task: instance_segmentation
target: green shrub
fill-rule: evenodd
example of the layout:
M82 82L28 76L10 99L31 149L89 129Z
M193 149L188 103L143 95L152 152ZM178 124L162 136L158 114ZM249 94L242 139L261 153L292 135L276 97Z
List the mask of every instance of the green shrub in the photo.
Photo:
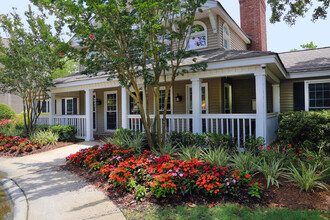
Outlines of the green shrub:
M43 145L46 144L51 144L55 145L59 139L59 135L58 133L54 133L51 131L37 131L33 136L32 134L31 139L36 139L40 141Z
M167 142L173 146L179 145L188 146L194 146L194 145L203 147L204 148L226 148L232 150L236 150L234 139L229 135L226 135L211 133L196 134L189 132L170 132L167 136Z
M103 143L111 143L111 145L122 146L120 147L130 148L135 150L138 152L142 152L142 151L147 145L146 136L144 132L136 132L132 130L124 129L117 129L115 132L113 137L109 137L104 140Z
M270 184L279 187L280 181L279 183L278 178L282 175L284 170L283 166L282 159L278 160L274 158L269 160L266 160L264 157L263 160L257 167L258 171L263 174L267 182L267 188L268 188Z
M0 103L0 119L13 119L16 115L15 111L8 105L4 104L5 103Z
M279 128L277 132L278 138L282 144L291 144L295 147L306 148L310 150L317 151L318 146L325 142L326 144L324 151L330 153L330 110L326 111L317 111L319 112L313 111L307 112L303 111L297 112L288 112L280 114L279 119Z
M59 136L59 141L73 141L75 140L75 136L76 130L75 126L69 125L64 126L62 125L41 125L37 127L37 131L50 131L53 133L57 133Z
M163 155L167 155L172 156L178 152L179 150L178 146L174 146L168 143L164 143L166 144L161 148L152 149L152 151L155 155L159 156Z
M257 164L258 158L253 152L247 150L243 151L244 152L239 151L232 157L230 166L234 169L238 169L244 172L252 174L256 171L257 167L256 162Z
M296 183L294 184L300 187L300 191L306 191L306 192L310 191L314 192L314 188L318 188L326 190L328 190L328 186L320 180L324 179L324 178L329 175L327 173L330 168L323 169L321 172L317 172L317 166L313 166L309 164L308 163L308 167L304 162L301 161L299 167L297 168L293 165L291 165L291 167L287 169L288 173L282 176L292 182Z
M202 152L202 155L203 161L208 162L209 162L212 164L214 164L221 167L227 167L230 157L227 150L223 148L218 148L214 149L209 149Z
M201 158L202 151L201 147L196 145L190 146L185 146L181 145L180 150L179 156L183 161L187 161L192 159L194 158L198 160L202 159Z

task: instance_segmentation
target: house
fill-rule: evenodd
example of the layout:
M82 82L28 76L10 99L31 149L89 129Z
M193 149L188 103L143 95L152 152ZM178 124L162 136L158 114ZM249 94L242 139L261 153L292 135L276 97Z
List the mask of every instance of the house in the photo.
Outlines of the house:
M204 5L203 12L196 15L195 25L200 26L189 41L189 47L200 52L197 61L209 63L206 72L187 73L178 77L170 93L170 99L168 103L164 103L164 93L161 92L160 109L166 104L169 106L166 131L176 131L209 132L228 134L236 138L238 145L242 145L248 136L264 137L268 144L276 138L275 132L278 127L278 114L285 111L330 108L329 98L330 70L330 48L283 53L279 54L267 51L266 26L266 11L265 0L240 0L241 26L237 25L217 0L210 0ZM59 78L54 81L56 86L50 91L49 116L41 117L39 123L61 124L65 125L69 124L77 127L77 137L92 141L95 135L107 135L119 128L125 128L137 130L143 130L137 106L129 96L124 88L120 88L117 80L108 81L106 76L97 76L92 78L77 73L70 76ZM148 98L151 104L149 112L154 112L154 99L150 94ZM192 64L192 58L184 61L183 65Z

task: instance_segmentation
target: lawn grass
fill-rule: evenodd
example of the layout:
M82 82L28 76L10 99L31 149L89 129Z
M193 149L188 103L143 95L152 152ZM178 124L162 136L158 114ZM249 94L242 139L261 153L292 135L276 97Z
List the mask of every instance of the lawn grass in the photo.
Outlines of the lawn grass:
M215 219L228 220L237 220L241 219L248 220L262 219L273 220L293 220L297 219L301 220L306 219L310 220L321 219L329 219L330 213L326 213L321 211L297 210L284 209L274 208L262 208L258 207L254 208L250 208L245 206L241 206L234 204L228 204L226 205L219 205L210 207L202 206L188 207L190 206L167 207L163 208L154 206L143 207L139 207L133 210L124 210L123 213L127 219L165 219L186 220L190 219L195 220L200 220L204 219L211 220Z

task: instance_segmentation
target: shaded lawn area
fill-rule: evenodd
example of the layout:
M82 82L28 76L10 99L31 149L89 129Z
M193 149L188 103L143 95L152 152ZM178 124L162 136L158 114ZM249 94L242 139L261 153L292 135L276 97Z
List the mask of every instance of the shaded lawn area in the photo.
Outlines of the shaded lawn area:
M228 219L233 220L237 219L252 220L258 219L277 220L300 220L330 219L330 213L315 210L311 211L307 210L296 210L273 208L262 208L258 207L252 208L235 204L228 204L226 205L219 205L207 207L208 206L193 206L195 205L187 206L168 207L152 206L140 206L130 210L126 209L122 211L127 219L167 219L184 220L191 219L195 220L208 219L206 220L219 219L224 220Z

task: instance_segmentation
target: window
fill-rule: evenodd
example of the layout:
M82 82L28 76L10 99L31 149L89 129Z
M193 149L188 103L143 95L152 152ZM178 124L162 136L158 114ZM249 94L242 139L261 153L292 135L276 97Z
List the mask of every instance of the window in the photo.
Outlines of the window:
M41 113L49 113L49 101L43 100L42 101L38 101L38 108Z
M117 129L117 92L115 91L113 92L106 92L105 95L105 117L106 122L105 125L105 130L108 131L114 130Z
M230 34L230 30L227 24L225 22L223 25L223 48L227 50L231 48L231 41Z
M163 114L164 113L165 105L165 88L161 89L160 88L159 95L159 104L160 114ZM172 100L172 90L171 88L168 96L167 105L167 114L171 114L172 112L171 106Z
M96 113L96 95L94 92L93 99L93 130L96 131L96 124L97 120Z
M140 114L140 109L138 105L135 101L131 96L129 96L130 102L129 108L130 114ZM143 102L143 92L140 92L140 96ZM137 93L133 92L131 92L135 95Z
M192 27L191 30L191 36L188 43L188 49L198 49L207 47L207 29L205 24L201 22L197 21L196 21Z
M308 98L309 99L305 101L305 105L306 109L304 110L313 110L330 109L330 81L328 82L324 79L323 82L317 82L315 81L305 82L305 89L307 86L308 90L307 92Z
M64 114L69 115L73 115L73 100L74 99L70 98L65 100L66 102L66 113Z
M207 114L208 112L208 84L206 83L202 83L202 89L201 87L202 97L202 114ZM187 114L191 114L193 113L192 108L192 101L193 103L192 94L192 85L190 84L188 85L186 85L187 103Z

